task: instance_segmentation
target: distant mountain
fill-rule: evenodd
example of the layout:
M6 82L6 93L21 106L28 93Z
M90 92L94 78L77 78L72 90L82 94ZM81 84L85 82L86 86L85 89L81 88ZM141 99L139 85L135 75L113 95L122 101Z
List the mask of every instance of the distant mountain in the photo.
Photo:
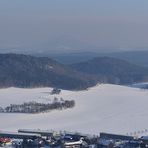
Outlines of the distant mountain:
M85 61L87 62L82 62L70 65L72 68L80 72L86 73L94 76L94 75L98 77L98 81L107 83L122 84L131 84L131 83L147 81L148 79L148 68L143 67L132 64L123 60L118 59L109 57L98 57L91 60Z
M144 51L133 51L121 52L117 52L106 54L105 55L105 56L110 57L112 57L125 60L134 64L145 67L148 67L148 51L144 50L146 51L142 50Z
M61 63L66 64L70 64L77 63L92 59L92 58L96 57L96 54L98 57L98 52L97 54L93 52L77 52L73 53L62 53L54 54L46 55L50 57L51 57L56 60L60 62Z
M95 85L95 81L94 81L88 76L83 75L68 67L53 60L49 58L41 57L35 57L27 55L11 54L0 54L0 87L9 87L13 86L18 87L46 87L44 86L56 87L66 89L83 89L93 85Z
M43 57L36 57L28 55L12 54L0 54L0 87L12 87L10 86L19 87L55 87L59 88L72 90L77 89L85 89L89 87L93 86L99 82L107 83L122 84L128 84L148 81L148 68L143 67L132 64L123 60L107 57L100 57L89 60L85 62L81 62L76 64L67 65L61 64L58 62L49 58Z
M135 51L119 52L114 52L106 53L108 52L104 53L98 52L100 53L96 52L83 52L71 53L67 53L51 54L51 55L49 54L45 55L51 57L62 63L66 64L70 64L77 63L89 60L96 57L101 57L105 56L108 57L112 57L120 59L125 60L134 64L145 67L148 67L148 51L144 50L146 51Z

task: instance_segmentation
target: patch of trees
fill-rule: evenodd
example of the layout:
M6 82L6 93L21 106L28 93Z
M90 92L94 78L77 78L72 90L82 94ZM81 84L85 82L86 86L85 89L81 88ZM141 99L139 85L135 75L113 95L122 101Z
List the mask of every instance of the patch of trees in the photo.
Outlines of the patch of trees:
M55 94L60 94L61 92L61 90L57 88L53 88L53 89L50 94L52 95Z
M72 108L75 106L75 101L73 100L64 100L61 98L60 102L56 97L52 103L46 103L48 104L43 103L33 102L26 102L22 104L11 104L8 106L4 108L0 107L0 112L7 113L37 113L46 112L54 110L61 110L65 109Z

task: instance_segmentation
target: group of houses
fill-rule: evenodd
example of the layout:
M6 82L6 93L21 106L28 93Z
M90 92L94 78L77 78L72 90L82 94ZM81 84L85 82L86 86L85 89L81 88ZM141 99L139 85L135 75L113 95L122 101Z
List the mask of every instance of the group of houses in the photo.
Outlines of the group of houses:
M38 129L37 130L27 129L19 129L18 132L8 132L0 131L0 147L19 148L44 148L42 147L51 148L144 148L148 147L148 137L146 136L139 138L135 138L131 136L119 135L112 134L106 133L102 133L101 132L99 136L92 135L94 136L77 133L72 133L64 131L65 132L58 132L46 130L42 130Z

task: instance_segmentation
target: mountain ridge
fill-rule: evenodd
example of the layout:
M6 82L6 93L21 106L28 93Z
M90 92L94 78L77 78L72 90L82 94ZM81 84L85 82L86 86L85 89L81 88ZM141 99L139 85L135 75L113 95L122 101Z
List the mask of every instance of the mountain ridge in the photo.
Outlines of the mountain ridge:
M70 65L72 68L78 71L92 75L98 76L98 78L101 81L109 83L118 84L129 84L131 83L144 81L148 80L148 68L142 67L131 63L127 61L111 57L97 57L90 60Z
M30 87L28 88L37 87L55 87L63 89L72 90L77 90L86 89L99 83L105 83L118 84L122 85L148 81L148 68L143 67L130 63L126 61L115 58L107 57L97 57L87 61L78 63L77 64L67 65L62 64L54 60L47 57L37 57L29 55L17 54L0 54L0 88L5 87Z
M69 67L59 63L49 58L45 57L34 57L29 55L17 54L0 54L0 87L9 87L13 86L18 87L44 87L48 86L53 87L58 87L64 89L84 89L90 86L94 85L94 82L90 81L85 78L85 76L80 76L82 75Z

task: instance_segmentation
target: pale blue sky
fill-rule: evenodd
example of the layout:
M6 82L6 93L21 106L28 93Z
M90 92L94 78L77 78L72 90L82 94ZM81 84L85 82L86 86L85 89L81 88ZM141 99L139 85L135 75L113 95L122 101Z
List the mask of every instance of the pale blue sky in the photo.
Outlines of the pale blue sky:
M67 51L71 51L75 50L80 51L90 50L93 51L103 49L108 49L108 51L113 49L120 50L129 50L144 49L148 48L148 0L80 0L0 0L0 51L8 51L13 49L31 51L37 52L41 52L45 50Z

